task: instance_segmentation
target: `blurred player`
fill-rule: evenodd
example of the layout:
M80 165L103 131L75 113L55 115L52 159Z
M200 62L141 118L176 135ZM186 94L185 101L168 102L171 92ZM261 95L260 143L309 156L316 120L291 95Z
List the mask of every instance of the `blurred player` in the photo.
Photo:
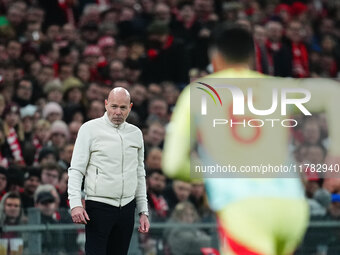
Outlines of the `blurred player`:
M260 254L281 255L292 254L301 240L307 227L309 218L308 207L304 197L304 191L302 183L297 174L296 178L205 178L205 183L210 206L217 213L219 226L221 251L225 254L260 255ZM230 132L226 129L212 129L211 125L202 119L200 114L191 108L195 102L190 103L190 89L195 89L198 85L197 81L186 88L178 100L166 137L163 158L163 170L168 176L186 180L190 179L190 154L195 148L201 160L211 163L218 163L222 165L230 162L238 167L243 164L250 165L254 163L269 162L275 164L285 164L288 156L289 128L279 128L275 129L266 127L256 128L255 137L251 138L244 137L230 128ZM253 42L251 34L247 31L238 27L224 27L216 33L210 52L211 61L215 72L203 78L200 82L216 79L238 78L266 78L260 74L250 70L249 64L253 55ZM292 80L293 86L308 87L312 94L318 91L317 97L312 98L305 106L311 111L318 111L325 110L329 117L335 116L337 102L336 98L340 98L340 89L332 83L321 85L325 88L319 92L317 83L310 86L307 82ZM339 134L335 132L340 129L339 120L329 119L330 138L333 142L329 149L330 155L336 156L340 155L339 146ZM261 84L261 79L255 84L248 84L249 87L254 87L254 96L258 103L268 99L267 91L272 89ZM221 95L222 113L229 119L235 118L228 107L233 104L230 97ZM282 118L279 113L275 113L274 117ZM190 123L190 117L195 121ZM259 92L264 92L264 96Z

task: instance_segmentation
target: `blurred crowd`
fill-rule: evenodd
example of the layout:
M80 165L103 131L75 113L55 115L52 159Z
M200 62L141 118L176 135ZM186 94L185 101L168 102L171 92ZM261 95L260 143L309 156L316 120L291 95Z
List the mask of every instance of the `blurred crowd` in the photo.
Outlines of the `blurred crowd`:
M77 133L82 123L104 115L104 100L112 88L120 86L128 89L132 98L133 108L127 121L143 129L145 144L145 163L151 222L210 222L215 218L206 201L204 186L201 182L188 183L180 181L171 181L163 174L161 164L165 130L180 92L186 84L213 71L208 58L209 37L216 25L225 22L236 23L253 33L255 53L254 59L250 65L255 71L276 76L301 78L314 77L340 78L340 2L336 0L266 0L123 0L119 1L101 0L1 0L0 5L0 132L0 226L28 223L28 208L35 207L42 213L41 223L71 223L67 194L67 174ZM293 131L292 148L298 162L324 163L328 144L327 123L324 115L320 114L311 119L305 120ZM306 193L314 216L340 217L340 184L328 182L311 172L305 177ZM189 229L185 231L174 228L164 234L165 249L178 255L191 247L209 246L209 233ZM152 234L139 240L146 253L151 252L159 242ZM54 237L44 235L45 251L53 252L48 240ZM83 233L79 232L74 235L74 241L83 244ZM2 238L15 238L18 233L2 233ZM54 238L64 244L73 239Z

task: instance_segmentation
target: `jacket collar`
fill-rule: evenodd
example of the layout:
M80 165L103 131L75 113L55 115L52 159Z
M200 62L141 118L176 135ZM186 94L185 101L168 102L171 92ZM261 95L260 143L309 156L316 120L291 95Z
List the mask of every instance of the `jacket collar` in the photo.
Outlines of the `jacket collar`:
M108 117L107 112L105 112L103 117L106 123L115 128L121 130L126 126L126 122L125 121L121 124L117 125L119 124L116 124L112 123Z

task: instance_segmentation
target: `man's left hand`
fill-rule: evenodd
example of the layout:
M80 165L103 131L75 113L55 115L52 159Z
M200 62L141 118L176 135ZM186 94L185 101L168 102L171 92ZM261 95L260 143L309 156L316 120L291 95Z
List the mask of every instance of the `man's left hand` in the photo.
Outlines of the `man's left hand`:
M147 216L143 214L141 214L139 219L140 225L138 229L139 232L143 233L147 233L149 232L150 224Z

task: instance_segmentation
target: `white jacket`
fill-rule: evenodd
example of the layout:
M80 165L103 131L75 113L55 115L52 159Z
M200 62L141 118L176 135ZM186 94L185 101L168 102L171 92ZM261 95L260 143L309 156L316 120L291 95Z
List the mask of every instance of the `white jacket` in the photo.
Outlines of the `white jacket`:
M135 126L125 122L119 125L112 124L105 112L103 117L89 121L83 124L79 130L74 149L71 162L71 166L68 170L69 177L68 184L68 192L71 209L77 206L82 206L81 199L81 187L83 176L85 176L85 187L86 199L106 203L117 207L126 205L136 197L137 208L137 212L148 211L146 193L144 161L144 148L142 132Z

